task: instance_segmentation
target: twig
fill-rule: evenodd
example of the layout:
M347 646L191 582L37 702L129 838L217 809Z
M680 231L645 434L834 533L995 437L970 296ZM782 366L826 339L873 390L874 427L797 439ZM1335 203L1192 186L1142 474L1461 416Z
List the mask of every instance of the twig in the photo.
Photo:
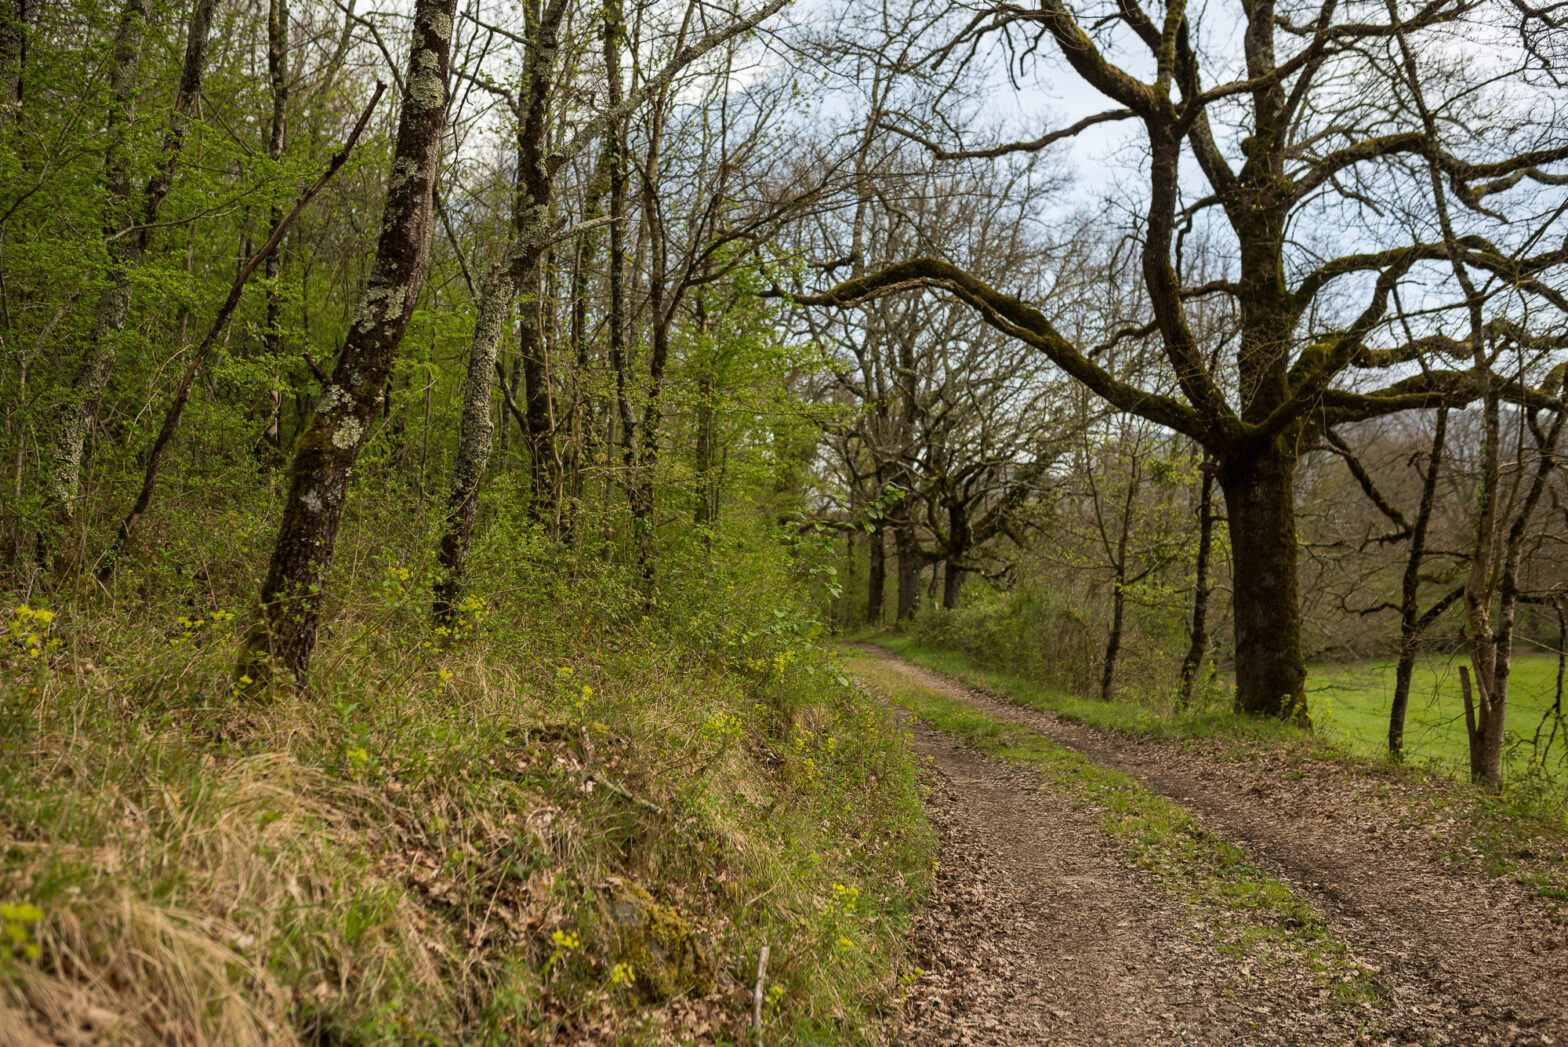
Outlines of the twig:
M330 376L308 351L303 351L301 357L313 373L324 386L330 382Z
M766 972L771 948L766 944L760 949L754 993L753 1031L759 1043L761 1036Z
M584 773L585 782L599 784L617 795L662 817L666 814L663 808L651 801L637 795L603 775L589 771Z

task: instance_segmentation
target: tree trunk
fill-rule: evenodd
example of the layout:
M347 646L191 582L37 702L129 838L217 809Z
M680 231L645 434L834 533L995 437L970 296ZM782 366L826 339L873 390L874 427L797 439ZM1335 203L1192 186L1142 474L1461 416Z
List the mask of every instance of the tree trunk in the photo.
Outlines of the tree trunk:
M123 520L100 565L98 576L100 582L108 582L142 515L148 510L155 490L162 460L176 432L196 376L212 350L224 334L234 313L239 307L245 285L259 263L274 256L288 227L345 163L382 95L384 88L379 84L343 149L333 159L324 173L302 196L292 211L279 217L260 250L243 264L204 338L195 350L175 390L159 432L147 454L141 487L131 510Z
M1212 546L1213 519L1212 500L1214 473L1211 461L1204 462L1198 510L1199 542L1195 565L1193 602L1189 631L1190 635L1189 646L1183 661L1180 680L1179 705L1184 709L1189 706L1196 680L1208 651L1207 610L1209 595L1208 577Z
M0 123L19 123L24 90L23 76L28 40L29 0L6 0L0 7Z
M896 621L903 622L913 617L918 609L919 577L922 566L918 544L912 523L905 522L894 525L894 542L897 559L898 591Z
M260 597L260 617L248 634L238 671L255 689L265 685L276 662L287 668L303 687L316 640L326 581L354 467L382 399L385 382L425 280L434 215L433 191L446 119L447 86L456 0L417 0L405 82L406 86L375 261L335 369L296 446L286 507Z
M1435 501L1436 487L1445 442L1448 410L1442 407L1438 413L1417 516L1412 526L1410 546L1402 579L1401 606L1401 631L1395 689L1391 706L1388 739L1389 754L1396 760L1403 759L1403 741L1413 669L1420 638L1430 620L1419 612L1419 598L1422 567L1425 559L1427 534Z
M1113 581L1113 600L1112 619L1107 638L1102 669L1099 698L1103 701L1110 701L1113 695L1115 667L1121 644L1123 628L1125 603L1125 562L1116 569Z
M715 384L711 372L705 368L698 372L696 383L697 440L696 445L696 506L694 520L700 527L711 529L717 521L717 488L714 477L715 437Z
M868 625L882 625L885 600L886 562L885 538L884 529L879 519L868 536L868 584L866 620Z
M437 622L448 624L464 600L466 559L475 526L480 485L487 467L495 430L490 411L497 357L502 334L515 297L515 288L504 266L498 266L483 288L468 361L458 445L449 490L447 517L438 551L433 613Z
M1297 546L1293 491L1294 455L1279 445L1266 449L1255 449L1221 460L1218 477L1224 494L1233 556L1236 684L1236 709L1240 712L1287 718L1302 726L1310 726L1305 690L1306 671L1301 652L1297 572Z
M109 285L100 292L84 355L71 381L66 401L51 426L52 438L47 453L45 504L59 534L41 534L37 549L40 561L47 561L61 541L68 541L76 523L76 509L86 440L117 355L119 339L127 321L131 297L130 273L141 260L141 237L120 236L109 243ZM113 234L133 218L133 162L130 139L135 119L141 52L148 14L148 0L126 0L117 24L109 78L112 95L104 162L108 201L104 224L105 234Z
M966 568L961 563L968 550L971 538L966 507L958 500L948 502L948 538L943 570L943 585L942 606L948 610L956 609L959 605Z
M287 64L289 20L287 0L270 0L268 12L268 69L272 100L272 113L269 131L268 155L275 165L281 160L286 139L288 91ZM281 247L269 255L265 263L266 299L264 328L266 352L273 368L278 368L283 356L281 275L283 252ZM282 448L281 421L283 399L281 387L272 391L269 417L263 436L269 450L266 454L274 465ZM283 217L282 201L273 204L269 214L269 227L276 227Z
M555 437L553 393L550 377L549 354L541 316L543 292L536 261L525 276L531 282L530 293L524 295L519 344L524 393L525 435L530 459L531 491L528 515L552 534L557 532L559 507L556 496L559 472Z

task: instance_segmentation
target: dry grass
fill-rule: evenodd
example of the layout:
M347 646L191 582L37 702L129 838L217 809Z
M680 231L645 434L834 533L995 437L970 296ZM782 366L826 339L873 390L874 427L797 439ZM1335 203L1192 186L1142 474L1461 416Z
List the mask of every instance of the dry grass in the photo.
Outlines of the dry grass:
M738 1041L747 1022L756 948L771 943L777 992L769 1005L770 1042L851 1043L876 1039L896 984L903 921L922 885L931 847L906 750L885 717L811 655L775 672L776 635L720 653L667 620L609 618L591 605L494 605L479 637L447 646L430 633L411 591L373 590L335 619L309 698L280 693L266 706L238 704L228 680L236 623L210 614L150 612L136 620L99 603L60 607L48 654L0 653L0 901L38 907L20 945L0 957L0 1043L297 1044ZM611 875L637 881L689 923L714 958L719 984L713 997L646 1004L615 979L614 938L603 925L602 888ZM833 883L855 883L863 901L853 914L834 904Z

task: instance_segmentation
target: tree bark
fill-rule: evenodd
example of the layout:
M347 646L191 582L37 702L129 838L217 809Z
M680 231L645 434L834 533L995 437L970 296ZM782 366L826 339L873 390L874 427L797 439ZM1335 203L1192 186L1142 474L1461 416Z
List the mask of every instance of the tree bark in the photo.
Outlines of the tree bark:
M957 498L948 501L948 541L946 546L943 573L943 585L942 606L948 610L956 609L959 605L966 569L963 565L963 558L967 554L971 539L971 533L966 506Z
M1413 670L1422 633L1435 615L1422 616L1419 606L1421 571L1426 553L1427 534L1435 502L1436 488L1445 442L1448 410L1440 407L1423 481L1422 493L1417 515L1413 523L1401 590L1401 632L1394 693L1391 706L1388 739L1389 753L1394 760L1403 760L1403 742ZM1444 601L1436 609L1439 614L1449 601Z
M1119 532L1112 565L1113 575L1112 580L1113 594L1112 620L1108 631L1101 676L1100 697L1101 701L1110 701L1113 695L1115 669L1123 632L1126 587L1128 583L1128 548L1133 522L1133 512L1140 486L1141 472L1138 461L1134 457L1132 473L1129 478L1121 515Z
M867 539L868 553L868 586L866 620L868 625L881 625L883 621L885 600L886 562L885 536L881 520L877 519Z
M495 428L490 409L500 341L515 297L515 288L505 267L498 266L483 287L470 350L458 444L448 496L447 518L437 555L437 577L434 589L433 614L438 623L449 624L465 597L467 555L476 525L479 488L488 464Z
M531 490L528 514L551 534L557 533L559 522L559 503L556 497L560 472L557 454L553 394L550 371L550 355L541 316L543 292L538 265L535 261L526 277L531 281L530 293L524 296L519 344L524 394L525 437L530 457Z
M715 458L716 436L715 431L716 395L715 382L711 371L703 367L696 376L696 416L697 429L696 452L696 495L695 522L702 527L711 531L718 518L718 488L715 473Z
M896 621L904 622L914 617L919 604L919 576L922 564L918 541L911 522L903 521L894 523L894 543L897 562L898 591Z
M1207 610L1209 595L1208 575L1211 555L1213 526L1212 497L1214 478L1212 463L1206 460L1203 469L1198 510L1199 540L1194 573L1194 592L1189 631L1189 645L1181 667L1179 704L1182 709L1189 707L1196 680L1208 651Z
M281 160L286 140L288 92L287 65L289 20L287 0L270 0L268 12L268 70L272 101L272 112L269 130L268 155L275 165ZM265 348L274 368L283 357L282 318L282 298L279 282L282 268L283 252L281 247L267 256L264 275L266 283ZM271 392L270 416L262 437L271 449L267 454L275 461L282 448L281 422L283 397L281 387ZM269 227L276 227L284 216L280 201L273 204L269 214Z
M19 124L24 92L24 70L27 52L30 15L30 0L6 0L0 7L0 123Z
M283 665L303 687L316 640L326 582L354 468L382 398L386 380L426 277L434 218L433 192L444 131L455 0L417 0L404 92L375 262L335 368L295 448L287 504L260 597L260 615L248 635L237 672L257 690L267 682L275 664Z
M1306 668L1301 654L1298 603L1297 546L1293 491L1294 454L1277 446L1221 459L1218 476L1225 498L1235 577L1247 582L1235 585L1234 602L1237 695L1236 708L1240 712L1288 718L1306 727L1310 722L1305 696Z

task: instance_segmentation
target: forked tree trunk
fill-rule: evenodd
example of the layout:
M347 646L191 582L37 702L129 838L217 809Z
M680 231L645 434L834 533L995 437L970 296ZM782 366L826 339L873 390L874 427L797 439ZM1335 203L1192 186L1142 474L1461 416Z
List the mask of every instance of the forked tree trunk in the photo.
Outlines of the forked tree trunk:
M1237 712L1285 717L1303 726L1311 725L1305 698L1306 671L1301 652L1298 594L1296 523L1292 485L1296 460L1282 442L1273 448L1238 454L1220 461L1218 478L1224 493L1235 575L1234 611Z
M248 635L237 671L253 690L265 685L275 664L282 664L303 686L315 644L327 578L354 468L382 399L386 380L426 277L434 217L433 190L445 127L449 64L456 0L417 0L402 106L375 262L333 373L297 443L291 468L288 500L260 597L260 615Z
M1473 712L1467 677L1462 676L1470 741L1470 765L1473 779L1489 786L1500 786L1514 635L1519 599L1519 570L1526 534L1556 462L1556 449L1568 415L1568 410L1558 409L1548 432L1540 429L1532 413L1519 423L1529 425L1539 454L1527 492L1512 519L1501 549L1483 546L1479 541L1474 558L1492 566L1486 577L1478 578L1474 562L1464 595L1470 629L1467 639L1476 679L1476 692ZM1485 537L1487 525L1500 530L1501 515L1497 513L1501 441L1494 406L1486 422L1489 463L1484 472L1491 489L1483 492L1482 519L1477 534ZM1495 626L1490 615L1494 591L1496 595Z

